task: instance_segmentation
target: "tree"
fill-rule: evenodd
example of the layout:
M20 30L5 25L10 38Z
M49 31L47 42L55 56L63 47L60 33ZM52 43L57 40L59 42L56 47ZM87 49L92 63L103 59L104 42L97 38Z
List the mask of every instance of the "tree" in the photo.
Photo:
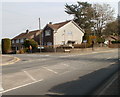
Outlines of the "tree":
M5 54L9 53L11 50L11 40L9 38L6 38L2 39L2 53Z
M31 45L33 49L36 49L38 47L38 43L32 39L27 39L29 40L25 40L23 44L25 47L25 48L29 48Z
M81 28L85 30L86 33L90 33L91 31L91 27L93 27L93 23L92 18L93 20L93 16L94 8L93 10L92 5L86 2L77 2L77 4L73 5L74 4L70 5L66 4L65 7L66 10L65 11L66 13L74 16L74 19L73 19Z
M94 22L95 26L94 24L94 30L97 36L101 37L103 33L102 34L104 27L105 29L106 24L113 21L114 20L114 16L112 15L114 15L114 11L110 6L109 4L94 4L93 7L95 11L94 14Z
M119 28L118 25L120 25L118 22L118 20L115 20L115 21L108 23L103 31L103 35L107 36L112 35L119 35L118 28Z

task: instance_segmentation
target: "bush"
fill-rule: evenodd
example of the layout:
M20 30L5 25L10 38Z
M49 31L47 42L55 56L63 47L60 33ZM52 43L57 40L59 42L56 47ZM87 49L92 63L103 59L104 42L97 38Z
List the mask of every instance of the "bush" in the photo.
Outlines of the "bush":
M21 54L25 53L24 52L24 49L20 49L19 52Z
M79 44L75 44L73 45L75 49L76 48L86 48L84 47L89 48L91 47L91 44L88 43L84 44L86 43L83 43Z
M105 39L103 38L98 37L97 39L97 43L104 43L105 41Z
M38 43L32 39L28 39L30 40L25 40L24 44L22 44L26 47L24 48L29 48L30 46L31 45L33 49L36 49L38 47Z
M72 49L72 47L68 45L62 45L56 48L60 48L67 49Z
M116 44L120 43L119 39L118 41L111 41L112 44Z
M11 52L11 40L9 38L5 38L3 39L2 40L2 54L7 54Z
M92 40L96 40L96 36L90 35L87 33L85 33L83 37L83 40L87 40L88 45L89 44L92 44Z

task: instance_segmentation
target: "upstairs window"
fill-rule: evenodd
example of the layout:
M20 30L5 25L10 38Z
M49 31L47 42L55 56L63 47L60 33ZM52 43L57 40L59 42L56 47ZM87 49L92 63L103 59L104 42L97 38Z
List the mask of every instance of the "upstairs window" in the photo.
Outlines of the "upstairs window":
M72 32L67 32L68 35L72 35Z
M15 43L14 39L13 41L12 39L12 43Z
M19 39L18 40L17 38L16 43L19 43Z
M51 30L45 30L45 36L50 36L51 34Z
M47 45L50 46L52 45L52 42L47 42Z
M24 39L20 39L20 43L23 43L24 41Z

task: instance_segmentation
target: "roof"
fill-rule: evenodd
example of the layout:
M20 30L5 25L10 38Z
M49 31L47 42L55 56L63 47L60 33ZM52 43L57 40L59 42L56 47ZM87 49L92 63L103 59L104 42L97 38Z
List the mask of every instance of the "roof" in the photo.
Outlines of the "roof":
M39 31L40 30L33 30L35 31L31 31L27 33L25 32L26 33L22 33L12 39L18 39L25 38L29 38L33 35L37 34ZM42 30L41 29L41 31L42 31Z
M47 24L48 26L54 30L57 30L68 23L71 22L79 29L83 32L85 31L77 25L73 20L69 20L64 22L52 24Z
M115 40L119 40L120 38L119 36L109 35L111 36L106 37L106 39L110 40L111 39Z
M63 26L69 22L71 22L69 21L71 20L59 23L52 24L48 24L48 26L54 30L56 30Z
M111 38L115 40L118 40L119 38L119 36L116 36L110 35Z

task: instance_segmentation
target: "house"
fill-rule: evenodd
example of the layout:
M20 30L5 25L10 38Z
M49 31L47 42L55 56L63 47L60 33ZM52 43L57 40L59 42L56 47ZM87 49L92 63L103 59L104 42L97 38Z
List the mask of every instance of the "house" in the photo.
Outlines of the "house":
M26 32L20 34L12 39L12 49L15 50L19 50L23 48L24 47L23 44L26 39L34 39L39 45L40 43L40 32L41 34L42 30L36 30L32 31L26 30Z
M45 46L49 46L58 47L62 45L68 45L77 44L81 44L83 39L84 31L84 30L79 27L74 21L70 20L71 21L67 21L59 23L52 24L51 22L44 27L42 34L42 45Z
M111 35L107 37L105 37L105 42L103 43L107 44L111 44L111 41L118 41L120 39L119 36L115 36Z

